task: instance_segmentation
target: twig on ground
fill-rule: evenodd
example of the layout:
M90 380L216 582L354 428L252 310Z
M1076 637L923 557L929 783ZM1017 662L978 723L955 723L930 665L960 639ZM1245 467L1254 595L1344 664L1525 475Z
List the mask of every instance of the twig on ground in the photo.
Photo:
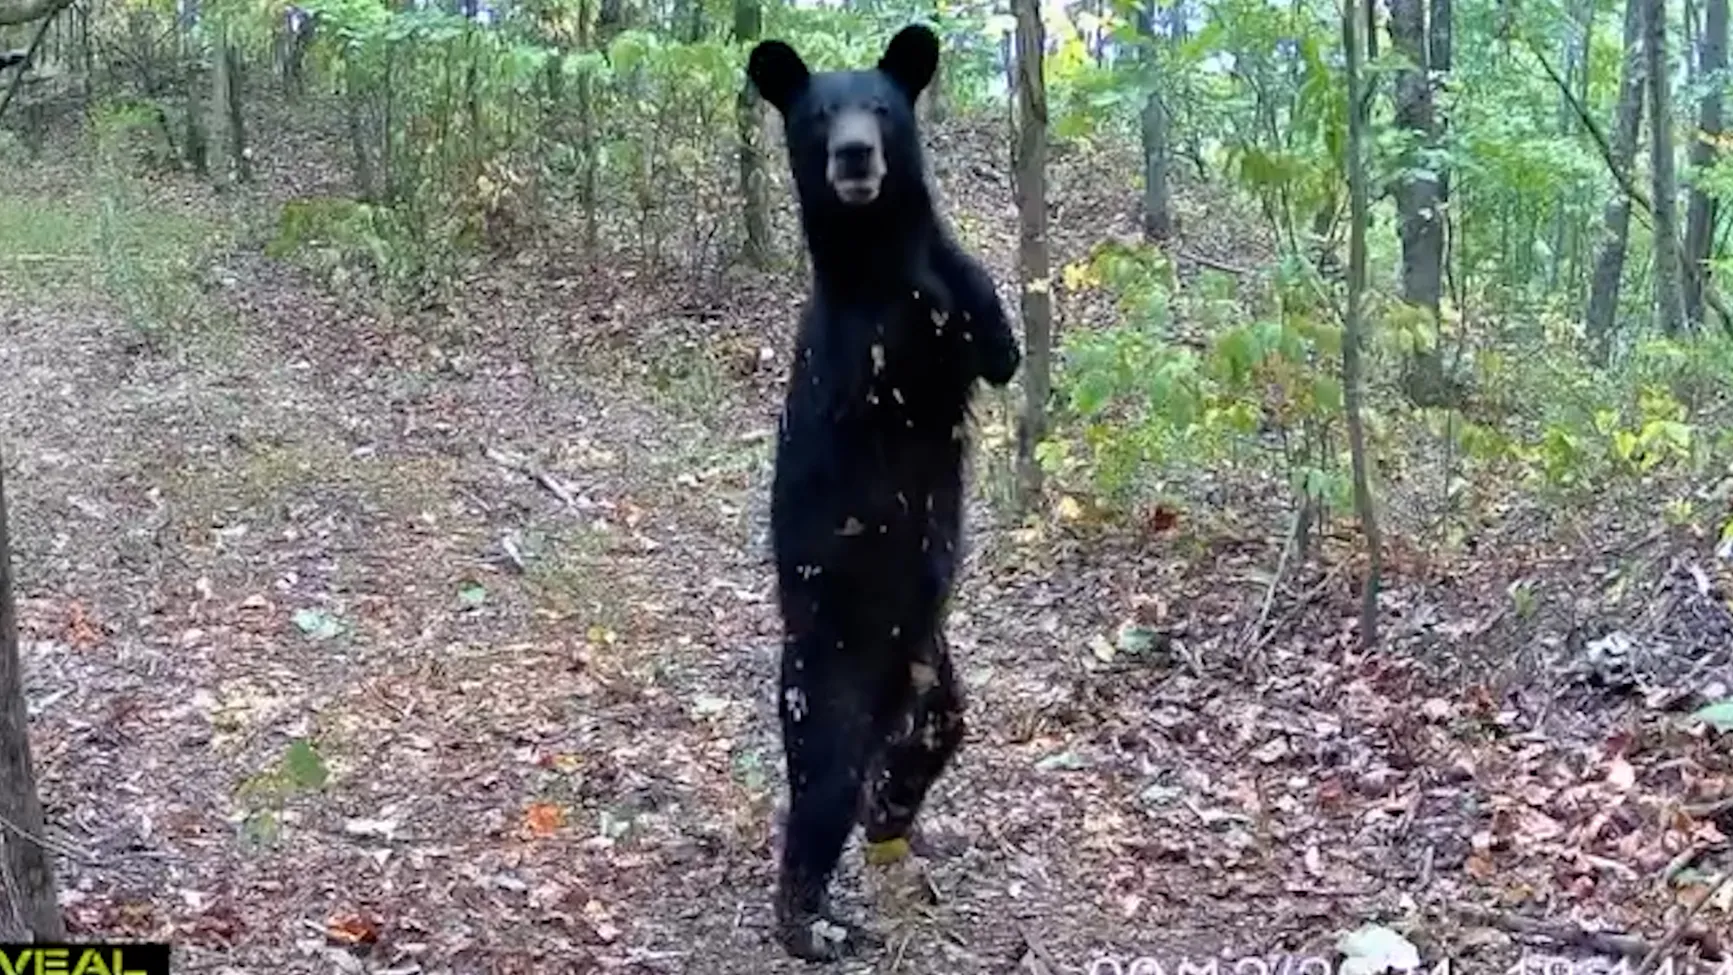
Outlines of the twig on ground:
M1266 641L1264 629L1273 605L1275 595L1283 580L1291 553L1296 546L1296 540L1305 508L1301 506L1296 508L1289 530L1286 534L1276 569L1268 585L1259 613L1242 634L1240 642L1243 666L1256 667L1261 664L1261 650Z
M1635 975L1647 975L1659 965L1664 955L1675 947L1686 936L1692 921L1710 901L1716 898L1722 890L1733 884L1733 870L1722 876L1717 884L1707 890L1685 913L1666 935L1643 959L1636 970Z
M889 971L894 973L900 970L904 955L909 945L914 938L912 933L905 936L899 943Z
M1733 810L1733 794L1707 803L1686 805L1682 809L1686 814L1696 819L1715 820Z
M1712 961L1724 955L1724 950L1709 932L1691 930L1690 923L1696 910L1715 896L1717 891L1712 890L1662 942L1655 942L1635 935L1587 930L1576 924L1548 922L1469 904L1452 904L1452 912L1521 937L1538 938L1563 946L1581 948L1604 955L1646 959L1656 958L1682 941L1689 940L1698 943ZM1640 966L1633 975L1642 975L1646 969Z
M1032 970L1042 973L1058 972L1060 970L1052 958L1030 933L1027 928L1020 928L1019 933L1025 947L1025 957L1032 955L1039 967Z
M1675 877L1686 869L1702 855L1715 847L1713 844L1697 843L1680 852L1661 870L1659 878L1659 885L1663 888L1667 887Z
M517 460L491 445L483 445L484 453L490 460L499 465L526 475L537 482L561 501L568 508L580 508L577 500L568 487L532 460Z
M1591 931L1574 924L1552 923L1472 905L1460 904L1451 908L1454 912L1519 936L1544 939L1561 945L1583 948L1605 955L1617 955L1625 957L1642 957L1654 946L1644 939L1630 935Z
M1254 273L1253 270L1219 261L1205 256L1190 252L1182 252L1178 255L1183 259L1191 261L1206 267L1226 273L1242 276L1248 276Z

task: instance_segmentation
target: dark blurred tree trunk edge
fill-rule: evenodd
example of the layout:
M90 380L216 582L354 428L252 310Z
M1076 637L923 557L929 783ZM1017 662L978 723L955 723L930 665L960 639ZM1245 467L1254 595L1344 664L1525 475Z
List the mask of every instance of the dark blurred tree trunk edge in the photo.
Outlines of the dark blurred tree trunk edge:
M43 842L45 821L35 779L29 737L29 719L24 696L15 607L3 463L0 463L0 884L0 938L16 941L60 941L66 938L51 861Z

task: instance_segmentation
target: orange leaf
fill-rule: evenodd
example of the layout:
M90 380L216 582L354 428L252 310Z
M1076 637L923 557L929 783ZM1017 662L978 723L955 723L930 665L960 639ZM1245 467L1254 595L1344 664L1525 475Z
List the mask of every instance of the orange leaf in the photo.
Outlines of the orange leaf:
M67 624L68 642L81 649L90 647L100 642L100 634L89 618L85 609L81 603L73 601L68 608L68 620Z
M1474 853L1467 857L1464 864L1465 870L1477 880L1486 881L1492 878L1496 873L1496 868L1490 857L1482 853Z
M525 825L533 836L548 836L566 824L566 812L561 806L552 803L538 802L530 805L525 814Z
M378 923L372 919L358 915L353 914L334 917L328 921L326 931L328 939L334 942L347 945L370 944L377 942L380 933Z

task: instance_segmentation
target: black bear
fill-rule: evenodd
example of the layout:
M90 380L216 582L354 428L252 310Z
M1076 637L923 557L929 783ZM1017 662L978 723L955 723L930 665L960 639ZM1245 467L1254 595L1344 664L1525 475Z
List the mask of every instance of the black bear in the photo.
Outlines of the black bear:
M766 40L751 52L747 75L781 117L812 271L811 294L802 319L780 426L771 499L772 539L784 632L778 707L791 792L776 898L777 937L790 954L811 960L836 960L880 939L863 928L838 921L828 908L828 883L855 822L863 821L870 859L891 860L909 851L915 814L962 741L962 703L942 630L958 561L970 398L977 378L1003 387L1020 365L1021 351L988 274L941 227L927 182L913 104L938 67L938 39L918 24L899 31L873 70L812 73L789 44Z

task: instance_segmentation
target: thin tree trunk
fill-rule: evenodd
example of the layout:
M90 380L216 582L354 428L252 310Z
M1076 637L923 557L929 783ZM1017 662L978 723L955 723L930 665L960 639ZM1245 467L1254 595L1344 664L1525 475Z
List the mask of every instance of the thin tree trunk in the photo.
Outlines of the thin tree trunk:
M180 13L178 27L182 62L185 66L185 87L186 95L183 161L201 178L209 174L209 125L207 97L210 83L207 46L193 33L199 16L196 4L189 4Z
M1678 335L1685 325L1681 252L1677 223L1677 179L1675 170L1667 45L1666 0L1651 0L1645 25L1651 143L1652 203L1654 214L1654 295L1657 322L1664 335Z
M1428 29L1430 72L1433 79L1441 80L1453 71L1453 0L1431 0ZM1437 206L1442 212L1438 222L1441 288L1445 262L1445 235L1449 222L1448 206L1451 196L1451 178L1449 168L1441 166L1435 173L1436 199ZM1443 148L1449 122L1448 114L1434 103L1432 125L1434 146Z
M1603 229L1592 273L1590 298L1584 321L1596 361L1604 363L1610 354L1610 342L1617 309L1627 247L1632 200L1625 186L1631 182L1642 118L1645 87L1645 59L1643 44L1648 0L1627 0L1624 25L1625 52L1622 64L1609 163L1614 167L1616 186L1603 211Z
M7 941L62 941L66 938L52 862L41 840L45 835L45 819L37 787L29 738L29 720L23 686L11 568L11 554L3 475L0 469L0 937Z
M1366 273L1366 237L1369 218L1364 154L1365 122L1361 87L1361 54L1357 36L1358 3L1367 0L1351 0L1341 22L1346 53L1346 80L1348 109L1347 164L1350 199L1348 298L1344 325L1342 362L1346 423L1350 447L1355 504L1367 547L1368 562L1362 598L1359 633L1362 649L1376 646L1378 638L1378 594L1381 572L1381 541L1369 479L1362 411L1362 372L1360 353L1363 336L1363 303ZM1392 15L1395 7L1408 0L1395 0ZM1393 41L1400 46L1405 42L1399 38Z
M1017 427L1019 505L1028 511L1039 499L1043 482L1035 450L1046 434L1046 411L1050 390L1052 319L1050 258L1048 248L1046 166L1048 116L1044 74L1044 32L1038 0L1011 0L1015 17L1017 133L1015 177L1020 229L1019 253L1021 306L1027 353L1024 370L1025 405Z
M593 87L593 73L587 66L577 78L577 100L580 144L583 162L580 189L580 199L584 217L586 251L593 256L599 248L599 175L598 140L595 130ZM579 0L578 46L581 53L590 52L594 35L591 25L591 0ZM612 7L618 13L622 5L604 0L601 13L604 17ZM598 32L605 25L597 23Z
M1141 113L1141 137L1144 166L1143 233L1148 240L1160 242L1169 239L1173 231L1168 177L1170 155L1168 143L1169 124L1163 98L1165 87L1162 82L1161 38L1155 26L1158 0L1148 0L1138 14L1139 28L1148 45L1146 53L1150 90Z
M343 96L346 128L353 162L353 172L357 195L360 199L372 202L380 198L381 190L376 179L363 111L363 95L359 75L360 67L351 61L345 68Z
M751 81L744 81L737 96L737 120L739 177L745 238L744 256L748 264L757 270L767 267L771 258L768 191L764 155L760 144L763 124L761 101ZM739 46L749 47L758 40L762 27L762 9L760 0L734 0L734 39Z
M1587 61L1593 4L1587 0L1570 0L1567 20L1568 35L1565 41L1563 53L1564 74L1568 84L1587 74ZM1551 252L1548 273L1548 288L1557 289L1567 259L1568 239L1572 226L1569 209L1570 197L1566 190L1562 189L1553 196L1554 215L1550 246ZM1575 119L1570 88L1559 92L1557 112L1558 134L1568 138L1575 128Z
M221 66L223 101L225 115L226 139L232 174L238 183L251 183L252 173L247 145L244 118L244 67L239 50L225 31L221 43Z
M1704 320L1704 291L1709 272L1717 210L1715 198L1701 188L1701 178L1716 161L1717 153L1715 144L1722 130L1723 110L1719 73L1726 68L1728 35L1728 0L1707 0L1705 29L1699 39L1700 62L1699 73L1716 79L1706 90L1699 107L1697 130L1691 142L1689 157L1695 176L1689 196L1685 245L1685 283L1684 306L1687 319L1694 328L1700 328Z

